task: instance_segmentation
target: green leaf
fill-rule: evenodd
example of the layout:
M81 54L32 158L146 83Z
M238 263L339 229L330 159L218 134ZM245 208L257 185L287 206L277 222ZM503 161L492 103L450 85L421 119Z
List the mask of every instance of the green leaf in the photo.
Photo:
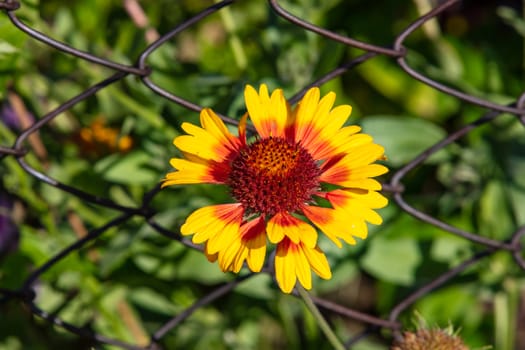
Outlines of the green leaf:
M401 285L412 285L415 281L416 269L422 259L418 245L415 240L408 238L403 238L389 239L382 236L378 236L371 241L367 251L361 261L362 267L369 273L379 279Z
M19 51L20 50L7 42L0 42L0 59L3 55L7 55L15 53Z
M510 216L509 200L502 182L493 180L486 187L483 192L480 202L480 208L479 229L482 234L492 238L502 240L509 237L514 228L512 217Z
M162 176L149 166L152 157L145 152L139 151L135 151L126 155L114 154L103 159L95 164L94 169L97 173L102 173L102 175L106 180L118 183L127 184L143 184L150 185L160 180Z
M337 264L332 270L332 278L329 280L325 280L317 279L314 283L314 287L316 291L320 293L324 293L336 290L341 287L348 283L357 275L358 271L355 261L348 259Z
M431 251L431 256L434 260L447 263L453 264L458 262L458 259L464 258L470 251L471 244L468 241L456 236L452 235L446 235L448 236L439 237L434 240L432 244Z
M134 114L142 121L146 123L155 128L163 128L172 133L176 133L170 126L166 125L164 120L159 114L144 106L135 99L125 94L121 91L110 86L107 90L113 98L127 110Z
M235 290L237 292L248 296L251 298L259 298L269 300L275 298L275 290L272 286L271 277L266 274L257 274L240 284Z
M497 9L497 13L506 23L514 28L516 32L520 34L521 36L525 37L525 22L519 13L514 9L510 7L504 6L499 6Z
M160 264L160 261L157 257L149 255L138 255L133 258L133 260L138 267L138 268L147 273L151 273L155 272L158 268Z
M508 185L509 200L510 199L516 221L518 226L521 226L525 224L525 189L514 185Z
M120 339L129 342L134 340L134 335L126 321L128 321L122 317L122 313L118 306L124 305L127 289L121 286L115 286L112 288L107 288L98 304L98 314L102 317L97 317L94 324L94 329L100 332L113 334Z
M224 282L230 279L229 274L223 273L216 263L210 263L202 252L191 250L189 250L186 256L182 260L178 269L178 277L180 278L192 280L206 284L211 284Z
M99 271L101 275L105 277L109 276L112 272L122 267L132 253L130 246L132 242L130 235L121 233L110 240L109 248L102 257L99 262Z
M175 314L179 311L172 302L163 295L159 294L155 290L145 287L137 288L129 291L129 296L132 303L147 310L157 313L171 316Z
M400 166L409 161L428 148L441 140L446 136L446 132L438 126L426 120L409 117L397 116L378 115L364 118L361 123L364 132L369 134L373 137L375 142L385 147L385 152L389 163L395 166ZM434 163L442 161L448 157L447 151L443 149L436 153L426 160L427 163Z

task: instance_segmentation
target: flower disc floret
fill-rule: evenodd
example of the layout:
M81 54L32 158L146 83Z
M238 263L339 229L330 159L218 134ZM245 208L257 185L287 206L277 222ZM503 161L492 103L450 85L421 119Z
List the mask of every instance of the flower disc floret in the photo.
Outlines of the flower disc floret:
M316 163L309 153L298 144L293 144L282 138L270 137L255 141L253 144L247 145L241 149L238 155L232 162L230 175L227 182L230 187L233 198L240 202L248 213L254 213L272 216L280 212L294 212L301 208L304 203L311 201L312 195L319 190L319 180L320 170Z

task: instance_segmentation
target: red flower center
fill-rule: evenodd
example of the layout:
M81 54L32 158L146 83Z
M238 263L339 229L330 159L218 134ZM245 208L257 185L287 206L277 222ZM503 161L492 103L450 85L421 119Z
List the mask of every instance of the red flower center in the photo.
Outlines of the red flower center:
M232 196L243 205L247 212L270 216L283 211L290 212L300 209L303 204L311 200L311 196L319 189L319 180L320 170L313 158L305 149L298 144L293 144L282 138L269 137L255 142L244 147L233 161L228 181Z

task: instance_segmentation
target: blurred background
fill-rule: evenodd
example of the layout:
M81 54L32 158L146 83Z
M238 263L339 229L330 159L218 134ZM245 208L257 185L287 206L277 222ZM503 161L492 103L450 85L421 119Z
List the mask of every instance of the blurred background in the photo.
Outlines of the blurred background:
M148 344L150 334L219 285L236 277L209 263L201 253L157 233L139 216L105 232L98 240L61 260L35 282L36 303L44 310L68 322L106 336L141 345ZM152 81L172 94L236 119L244 113L243 91L245 84L267 83L271 89L282 88L288 98L362 52L305 30L278 17L265 1L238 1L189 27L159 48L148 59ZM177 154L172 142L183 121L197 123L199 115L150 91L137 77L128 76L61 114L28 139L26 163L54 179L94 195L106 197L124 206L137 207L170 169L168 160ZM503 115L446 147L408 174L404 181L406 200L419 210L459 228L503 242L525 222L525 129L515 116ZM403 297L485 248L412 218L392 202L380 212L385 224L371 228L368 240L339 250L328 241L320 241L332 265L333 279L314 281L313 294L364 313L385 317ZM471 1L460 2L438 19L432 21L406 39L409 63L418 71L457 90L500 104L513 103L524 90L525 23L522 1ZM424 150L452 132L482 116L486 110L439 92L413 79L398 66L395 59L380 55L321 85L321 92L336 91L336 104L350 104L353 108L350 123L359 125L385 147L391 174ZM0 157L0 288L15 290L22 286L31 271L77 240L116 217L119 211L88 203L24 172L13 156ZM269 275L262 274L248 280L217 302L204 306L160 340L165 349L331 349L302 300L281 293ZM24 0L16 14L25 24L77 49L124 64L134 64L147 45L207 7L214 1L93 0L55 1ZM525 277L508 252L498 252L482 260L439 289L418 300L400 319L407 329L414 329L421 317L431 326L453 326L473 350L489 345L498 350L525 349ZM50 111L113 73L110 69L67 55L40 43L19 31L2 12L0 16L0 145L10 147L23 130ZM435 5L436 1L291 0L278 2L289 12L320 27L376 45L390 46L405 27ZM79 338L32 315L20 302L0 302L0 349L113 349ZM230 201L225 187L201 185L170 187L157 194L150 205L157 223L175 232L191 211L204 205ZM363 330L364 324L327 313L332 328L344 340ZM357 343L352 349L381 350L390 348L390 333L385 331Z

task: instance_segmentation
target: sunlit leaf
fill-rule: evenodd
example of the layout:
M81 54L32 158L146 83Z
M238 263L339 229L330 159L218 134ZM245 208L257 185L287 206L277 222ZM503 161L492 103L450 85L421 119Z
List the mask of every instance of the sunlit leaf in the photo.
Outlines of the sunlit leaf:
M414 283L416 271L415 271L422 259L420 251L416 241L412 239L406 238L393 239L377 236L370 242L367 250L361 261L363 268L372 275L382 280L401 285L409 285Z
M441 140L446 136L446 132L438 126L430 122L423 119L399 116L393 116L379 115L364 118L361 123L364 131L374 137L374 141L383 146L389 163L395 166L399 166L411 160L425 150ZM433 155L425 161L431 163L442 161L447 158L447 150L441 150Z

